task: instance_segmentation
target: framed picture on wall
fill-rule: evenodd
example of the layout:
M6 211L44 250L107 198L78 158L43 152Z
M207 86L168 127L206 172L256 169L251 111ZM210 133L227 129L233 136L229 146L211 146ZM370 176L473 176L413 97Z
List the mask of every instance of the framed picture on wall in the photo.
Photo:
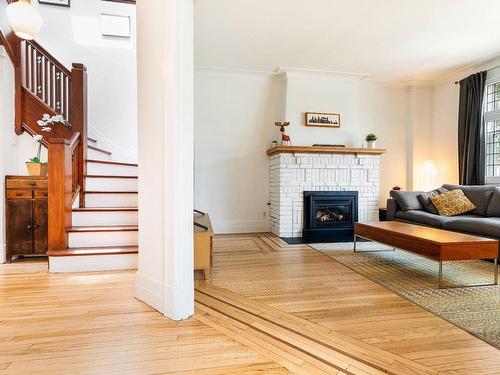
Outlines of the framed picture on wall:
M40 4L49 5L63 6L66 7L70 7L70 0L38 0L39 5Z
M335 128L340 128L340 114L336 113L309 112L305 112L305 125L308 126L318 127Z

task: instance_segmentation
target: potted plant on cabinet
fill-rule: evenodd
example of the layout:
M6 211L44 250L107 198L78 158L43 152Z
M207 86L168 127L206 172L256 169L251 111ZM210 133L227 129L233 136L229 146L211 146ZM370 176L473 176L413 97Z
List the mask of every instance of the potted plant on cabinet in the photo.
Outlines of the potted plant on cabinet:
M41 135L34 135L33 138L34 142L38 144L38 148L37 155L25 163L27 167L30 176L40 176L44 177L47 176L48 168L48 163L42 163L40 159L41 157L41 152L43 136Z
M376 143L377 137L375 134L371 133L367 135L365 139L367 143L367 147L371 149L373 149L376 147Z

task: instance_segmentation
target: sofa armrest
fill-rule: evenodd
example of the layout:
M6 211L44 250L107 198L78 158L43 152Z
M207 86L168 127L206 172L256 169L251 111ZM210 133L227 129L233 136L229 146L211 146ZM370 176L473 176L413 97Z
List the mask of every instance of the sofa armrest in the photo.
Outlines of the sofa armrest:
M400 210L400 208L396 200L391 198L390 197L387 201L387 216L386 220L389 221L394 221L396 217L396 215L395 217L396 212Z

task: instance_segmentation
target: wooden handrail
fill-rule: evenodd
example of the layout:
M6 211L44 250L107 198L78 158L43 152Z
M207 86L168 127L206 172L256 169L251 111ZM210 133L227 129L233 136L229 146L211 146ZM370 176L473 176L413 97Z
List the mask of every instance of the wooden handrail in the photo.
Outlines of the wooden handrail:
M68 145L71 150L71 151L75 151L74 150L78 144L80 140L80 134L78 131L76 134L75 132L70 140L69 139Z
M70 76L72 72L61 63L51 54L43 47L37 42L34 40L25 41L36 49L49 60L50 60L62 71L67 75Z

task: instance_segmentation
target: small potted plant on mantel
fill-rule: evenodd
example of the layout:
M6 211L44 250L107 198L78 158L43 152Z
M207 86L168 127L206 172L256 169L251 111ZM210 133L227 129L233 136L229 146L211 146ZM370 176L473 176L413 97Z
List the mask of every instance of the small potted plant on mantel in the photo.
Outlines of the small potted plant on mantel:
M371 133L369 133L366 137L365 139L367 143L367 147L371 149L377 148L376 147L376 143L377 137L375 134Z
M37 134L33 136L33 141L38 144L38 148L37 155L25 163L27 167L30 176L40 176L44 177L47 176L48 168L48 162L42 163L40 159L41 157L41 152L43 136Z
M41 159L41 150L42 146L43 136L36 133L33 137L34 142L38 143L38 147L37 156L30 159L30 161L26 162L27 169L30 176L40 176L45 177L48 173L48 162L42 163L40 159ZM41 128L41 132L46 132L48 133L52 131L52 125L56 123L61 123L66 126L70 126L68 122L66 121L62 115L51 116L48 114L44 114L41 120L38 120L37 123Z

